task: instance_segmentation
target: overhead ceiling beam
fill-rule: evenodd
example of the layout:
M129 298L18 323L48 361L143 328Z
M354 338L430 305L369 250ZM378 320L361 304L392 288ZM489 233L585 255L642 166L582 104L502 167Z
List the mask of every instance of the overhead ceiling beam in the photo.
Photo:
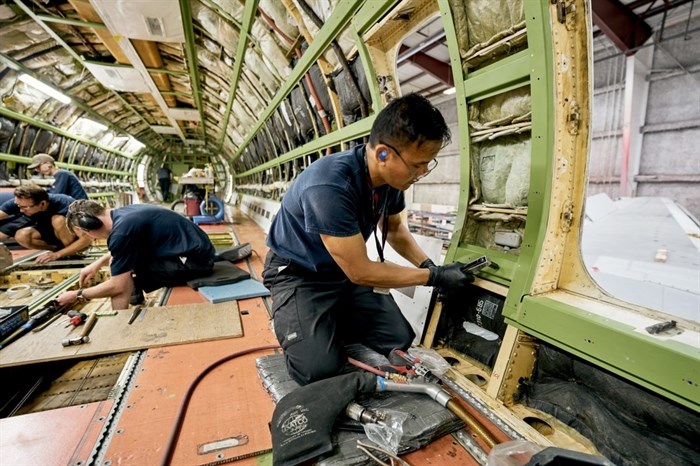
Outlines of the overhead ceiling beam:
M407 61L422 69L423 70L445 85L452 86L453 82L452 71L449 65L426 54L421 52L416 52L410 54L403 62ZM407 51L411 50L406 47ZM400 48L403 50L404 46Z
M406 60L407 60L417 53L424 52L433 48L438 45L444 41L446 35L444 30L429 38L417 45L410 48L406 46L401 45L401 50L397 59L397 64L399 64Z
M82 58L51 28L43 21L29 8L20 0L13 0L15 4L41 27L62 47L73 57L76 62L89 72L84 66ZM138 112L117 92L103 87L107 91L112 93L120 102L134 114L140 118L146 125L150 127L150 123ZM161 136L161 140L165 143L165 141ZM157 133L153 132L155 134L160 137Z
M231 113L233 103L238 88L238 84L242 71L245 53L251 36L250 33L255 20L255 14L259 1L257 0L250 0L245 3L243 15L243 20L240 27L239 36L236 53L234 60L231 81L227 103L223 118L222 134L218 147L219 152L223 146L227 133L227 128Z
M185 38L185 50L191 85L194 96L194 100L200 116L200 123L202 138L205 144L207 139L206 128L206 124L203 111L202 96L202 92L198 70L198 64L196 52L196 46L194 33L190 0L179 0Z
M592 0L592 9L593 23L600 28L603 32L621 51L627 55L632 55L637 48L643 44L652 35L652 28L630 8L618 0Z
M62 17L60 17L49 15L44 15L38 14L35 16L45 22L50 22L59 24L63 24L72 26L88 28L105 30L108 28L103 23L91 22Z
M93 167L89 167L84 165L72 164L61 162L55 162L57 167L76 171L80 171L119 176L128 176L132 173L108 169ZM0 152L0 160L29 164L33 162L31 157L19 156Z

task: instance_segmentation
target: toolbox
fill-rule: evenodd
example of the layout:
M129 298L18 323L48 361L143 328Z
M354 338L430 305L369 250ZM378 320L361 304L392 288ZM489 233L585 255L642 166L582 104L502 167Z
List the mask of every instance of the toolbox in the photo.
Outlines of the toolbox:
M0 306L0 339L4 338L18 328L28 321L29 315L29 310L27 305L20 305L18 306Z

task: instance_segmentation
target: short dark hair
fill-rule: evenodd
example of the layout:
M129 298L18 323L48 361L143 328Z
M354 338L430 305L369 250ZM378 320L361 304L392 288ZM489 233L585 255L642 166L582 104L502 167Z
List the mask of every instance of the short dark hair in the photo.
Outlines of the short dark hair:
M48 192L40 186L33 184L29 184L27 185L22 185L18 187L14 190L14 197L22 199L31 199L34 204L37 204L43 201L48 201L49 197Z
M82 200L77 200L71 203L66 214L66 221L70 230L74 232L73 227L78 225L78 219L86 214L96 217L101 216L105 211L105 207L96 201L81 199Z
M393 100L378 114L373 124L370 134L369 141L371 145L375 146L381 142L391 143L401 147L405 147L415 143L419 146L427 141L441 141L443 147L451 140L451 133L440 111L426 98L418 94L413 93Z

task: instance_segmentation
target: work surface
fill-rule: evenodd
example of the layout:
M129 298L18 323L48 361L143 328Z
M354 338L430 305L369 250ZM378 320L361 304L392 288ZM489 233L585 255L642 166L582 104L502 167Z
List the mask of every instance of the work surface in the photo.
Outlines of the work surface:
M65 328L68 318L59 318L48 327L37 333L30 332L0 351L0 367L10 366L123 352L162 346L190 343L199 341L238 337L243 335L238 307L236 301L217 304L201 303L173 306L145 308L130 326L128 322L132 314L131 310L120 310L117 315L99 317L89 336L91 340L85 344L63 347L61 342L66 338L78 337L83 327Z

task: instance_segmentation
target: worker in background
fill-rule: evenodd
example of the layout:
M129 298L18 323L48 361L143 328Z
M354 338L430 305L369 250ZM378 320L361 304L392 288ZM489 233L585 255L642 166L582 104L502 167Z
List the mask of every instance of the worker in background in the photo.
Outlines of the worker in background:
M263 274L265 286L271 291L274 331L284 351L287 367L292 378L302 385L342 373L346 360L344 344L361 343L385 356L394 348L408 349L415 334L387 289L420 285L436 286L446 291L464 289L474 278L460 270L460 263L437 267L416 243L400 214L405 208L403 191L435 168L438 151L450 140L450 133L442 114L426 99L414 93L391 102L378 114L371 130L369 143L317 160L299 175L283 198L280 210L273 220L267 239L269 250ZM385 242L416 267L399 266L382 260ZM372 262L367 255L366 240L373 236L381 260Z
M14 217L15 219L7 223L0 224L0 241L14 237L17 243L28 249L48 250L52 252L41 255L35 261L39 263L45 263L76 254L91 245L91 239L87 237L78 237L66 226L66 215L70 204L75 201L71 197L61 194L50 194L41 187L34 185L24 185L14 189L14 199L10 199L0 205L0 222L6 218Z
M70 227L94 239L106 239L109 252L93 263L81 270L78 291L68 291L58 296L57 300L62 306L81 300L110 297L113 309L126 309L131 304L140 304L144 302L143 291L149 292L165 286L179 286L195 278L205 277L212 273L215 249L207 235L196 225L172 210L156 206L140 204L130 205L114 209L109 209L94 201L82 200L71 204L66 220ZM111 278L97 285L82 289L106 264L110 264Z
M167 202L169 199L170 188L171 184L172 174L169 168L164 164L157 170L157 177L160 187L162 195L163 202Z
M76 200L81 199L88 199L88 196L76 175L67 170L59 169L55 164L54 158L50 154L41 153L33 156L32 163L26 168L34 169L40 174L44 176L50 176L54 178L54 184L47 192L54 194L64 194L71 197Z

